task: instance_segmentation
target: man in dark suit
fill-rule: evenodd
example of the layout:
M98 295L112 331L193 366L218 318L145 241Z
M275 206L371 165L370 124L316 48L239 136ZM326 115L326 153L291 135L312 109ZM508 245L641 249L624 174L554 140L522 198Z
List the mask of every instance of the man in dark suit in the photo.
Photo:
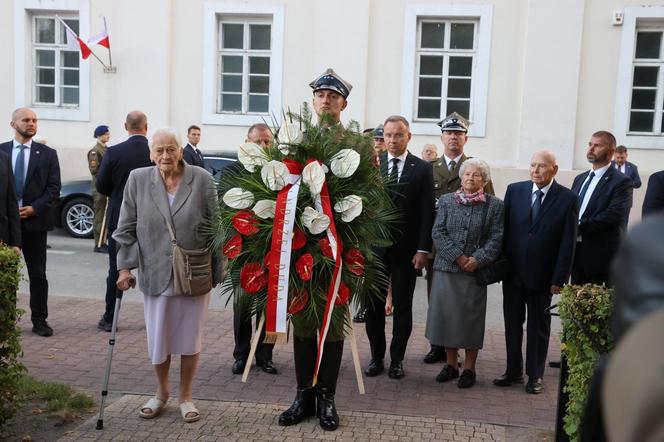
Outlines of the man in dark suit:
M505 386L523 382L523 365L522 352L523 324L527 316L526 372L529 378L526 388L527 393L537 394L542 392L542 381L549 341L551 317L544 312L550 306L552 295L560 293L561 287L569 280L576 241L578 217L578 198L575 193L557 183L553 178L558 170L555 157L551 152L541 151L533 154L530 165L530 180L511 184L507 188L505 200L504 252L509 262L510 274L503 282L503 306L507 360L507 367L503 376L494 380L494 385Z
M183 148L183 158L188 164L200 167L204 167L204 159L201 151L196 147L200 141L201 133L200 127L195 125L191 125L188 129L187 136L188 140L188 144Z
M651 174L648 181L646 193L642 207L642 217L658 213L664 212L664 170Z
M127 140L109 148L104 156L96 178L96 185L98 192L109 197L107 213L109 268L105 298L106 308L98 324L98 329L110 332L112 327L117 289L116 284L118 277L116 258L116 245L112 235L117 226L126 182L131 171L137 168L150 166L151 164L148 142L146 137L148 125L146 115L139 111L132 111L126 116L125 128L129 135Z
M384 135L387 152L382 155L380 161L382 173L386 175L394 186L390 194L401 215L401 219L396 227L392 246L377 252L385 266L391 281L392 297L394 309L392 341L390 347L391 362L388 374L391 378L399 379L405 376L402 363L412 328L412 303L417 271L423 269L426 263L428 254L431 250L431 233L434 217L434 202L432 168L430 164L409 153L407 147L411 137L408 120L400 116L391 116L384 122ZM376 302L367 309L366 318L366 329L371 348L371 360L365 371L366 376L376 376L384 370L383 361L386 349L385 328L385 304Z
M615 136L606 131L598 131L592 135L588 145L587 158L592 166L591 170L578 175L573 182L572 191L579 195L579 214L578 233L571 277L572 284L609 284L610 264L618 248L628 214L632 204L633 184L631 179L611 166L611 160L616 148Z
M37 131L38 122L37 115L29 108L19 108L13 112L11 126L16 134L12 141L0 145L0 151L4 151L11 159L13 167L16 194L21 222L21 240L30 282L30 307L34 333L45 337L53 335L53 330L46 321L48 314L47 304L48 292L48 282L46 276L46 260L47 232L53 229L53 216L52 209L59 195L61 186L59 161L55 150L32 140Z
M616 146L616 150L611 165L622 173L628 176L632 181L635 188L640 188L642 184L638 170L638 167L634 164L628 161L627 160L628 154L627 149L624 145Z
M13 175L11 158L2 150L0 153L0 242L12 248L18 253L20 253L21 241L21 227L19 215L18 202L15 189L15 180Z

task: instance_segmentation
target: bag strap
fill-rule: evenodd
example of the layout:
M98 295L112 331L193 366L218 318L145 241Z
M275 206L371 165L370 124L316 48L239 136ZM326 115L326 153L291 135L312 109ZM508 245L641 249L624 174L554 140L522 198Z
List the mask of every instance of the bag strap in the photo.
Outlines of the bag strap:
M173 245L177 245L177 242L173 229L169 220L166 220L166 222L169 232L170 238L171 236L171 241Z

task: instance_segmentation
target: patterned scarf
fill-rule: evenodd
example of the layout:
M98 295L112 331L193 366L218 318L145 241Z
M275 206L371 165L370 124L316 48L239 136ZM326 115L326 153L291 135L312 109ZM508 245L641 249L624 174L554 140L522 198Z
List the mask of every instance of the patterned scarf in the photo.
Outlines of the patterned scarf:
M455 201L457 204L471 206L486 202L486 197L485 197L483 189L481 189L474 193L470 194L466 194L463 190L462 188L455 192Z

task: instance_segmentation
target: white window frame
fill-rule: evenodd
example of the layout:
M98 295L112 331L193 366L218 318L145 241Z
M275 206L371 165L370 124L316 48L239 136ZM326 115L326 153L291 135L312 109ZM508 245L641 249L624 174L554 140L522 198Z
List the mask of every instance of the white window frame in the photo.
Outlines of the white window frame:
M240 126L248 126L257 122L264 116L267 120L271 119L271 115L282 115L282 93L284 22L284 5L258 5L224 2L207 1L204 7L203 40L203 61L202 116L201 120L203 124ZM236 16L246 18L253 16L271 16L271 46L270 69L269 104L268 114L242 114L218 113L218 99L220 99L220 79L218 61L220 35L218 33L221 16Z
M632 6L624 8L624 12L618 70L614 115L614 135L624 144L630 148L647 149L664 149L664 134L649 134L629 134L629 124L631 104L631 94L633 83L634 54L637 30L642 26L647 27L649 23L664 25L664 6ZM664 69L660 69L659 75L664 75Z
M461 21L470 20L477 21L476 30L476 49L473 59L473 71L471 83L471 105L469 118L472 122L467 135L477 137L484 137L486 133L486 118L488 98L490 51L493 5L408 5L405 10L404 43L403 59L401 77L401 114L411 122L411 133L419 135L440 135L440 128L433 122L419 122L415 121L417 74L418 21L422 19L457 20Z
M32 33L33 16L50 15L57 12L64 13L68 16L77 16L79 23L79 34L85 37L89 35L90 21L90 15L89 0L50 0L46 3L42 0L14 0L14 22L15 26L14 41L14 108L27 106L33 108L41 120L90 121L90 74L89 61L81 60L79 66L79 103L77 107L69 105L60 107L56 105L35 103L34 89L35 73L33 56Z

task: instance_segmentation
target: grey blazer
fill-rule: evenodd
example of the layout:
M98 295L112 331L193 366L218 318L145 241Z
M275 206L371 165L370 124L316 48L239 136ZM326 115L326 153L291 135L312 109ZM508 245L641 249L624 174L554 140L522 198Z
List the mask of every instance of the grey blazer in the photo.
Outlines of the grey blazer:
M117 243L117 269L139 269L138 286L144 294L159 295L166 289L170 281L172 272L172 246L166 220L171 221L178 244L185 249L203 248L207 246L206 239L201 233L200 229L206 218L214 212L216 204L216 194L210 173L202 168L185 164L182 180L177 190L173 203L170 208L164 183L156 166L135 169L130 174L124 191L118 226L112 236Z
M504 224L503 216L503 201L496 197L490 196L488 202L472 206L459 205L455 202L454 193L442 195L438 203L438 211L432 231L433 242L436 249L436 254L433 269L450 272L461 272L460 268L456 262L457 258L462 255L471 256L477 260L479 269L486 266L498 258L501 250ZM489 204L483 233L482 230L483 210L484 204ZM483 236L487 236L484 244L480 244Z

